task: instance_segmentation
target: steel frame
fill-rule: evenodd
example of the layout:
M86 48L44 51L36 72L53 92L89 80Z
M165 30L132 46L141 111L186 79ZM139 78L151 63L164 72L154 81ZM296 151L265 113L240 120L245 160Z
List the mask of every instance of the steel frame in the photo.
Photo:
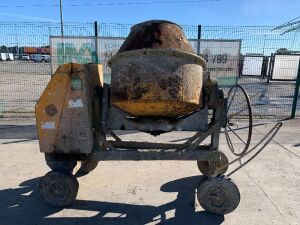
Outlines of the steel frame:
M98 138L96 139L95 148L91 155L87 156L89 159L105 161L108 160L185 160L216 161L220 160L219 139L222 125L226 124L225 107L226 102L222 91L218 91L219 95L217 107L213 111L213 116L206 129L199 130L198 128L182 125L185 131L196 131L196 134L191 137L185 142L180 144L147 142L123 141L110 127L110 121L111 111L113 106L110 106L109 95L110 92L109 85L104 85L102 97L102 102L98 103L101 105L101 118L99 130ZM187 122L183 124L188 124L190 118L202 111L200 110L178 120ZM136 129L140 126L142 131L145 131L143 121L137 121L134 128ZM199 145L209 136L211 136L211 143L208 145ZM106 137L109 133L115 140L107 140ZM117 111L121 116L126 117L126 114L121 111ZM165 123L174 124L174 121L169 121L165 118ZM124 128L124 130L131 130L133 129L128 129Z

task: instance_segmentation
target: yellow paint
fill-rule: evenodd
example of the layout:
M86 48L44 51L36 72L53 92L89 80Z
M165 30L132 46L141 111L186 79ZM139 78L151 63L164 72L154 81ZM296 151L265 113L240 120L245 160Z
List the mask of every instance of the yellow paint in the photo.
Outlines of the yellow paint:
M46 88L40 98L36 106L35 110L37 127L41 152L53 152L57 134L60 123L61 115L63 110L67 88L71 81L71 75L72 71L77 70L82 70L84 66L77 64L66 64L59 67L48 84ZM45 110L46 107L52 104L56 107L57 113L53 116L48 115ZM54 122L56 128L52 129L43 129L42 125L48 122Z
M103 69L103 65L102 64L98 64L97 66L98 70L97 72L98 72L99 79L101 87L103 87L104 82Z
M93 90L96 85L103 86L103 80L102 65L89 64L85 65L70 63L59 67L51 79L36 105L36 119L41 152L52 153L56 151L67 153L70 153L74 150L81 150L77 153L90 153L93 147L92 128L90 114L90 110L93 99ZM82 80L83 90L72 90L71 85L71 81L72 77L78 77ZM51 116L46 111L47 106L52 105L56 108L56 114ZM82 102L82 107L70 108L70 101ZM83 137L75 136L76 132L71 132L75 130L82 130L78 134L83 135ZM81 140L87 140L85 142Z
M133 99L137 96L135 92L136 87L132 86L127 85L127 96L128 100L124 100L112 99L112 104L123 111L135 116L151 116L176 117L184 115L189 113L197 109L201 106L200 89L195 91L189 96L184 96L183 92L183 88L184 87L180 86L176 96L171 96L169 90L173 87L168 87L164 90L160 87L158 83L150 82L146 83L141 81L139 84L142 90L148 90L145 92L141 93L141 97L137 100Z
M174 101L163 101L155 102L125 101L118 101L120 102L115 102L112 104L125 112L126 112L132 115L139 116L162 116L177 117L191 112L199 108L199 104L193 103Z

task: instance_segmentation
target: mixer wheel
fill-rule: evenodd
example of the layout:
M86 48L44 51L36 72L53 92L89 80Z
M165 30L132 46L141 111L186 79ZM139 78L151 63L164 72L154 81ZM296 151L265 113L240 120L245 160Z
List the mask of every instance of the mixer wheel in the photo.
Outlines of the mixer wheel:
M228 159L224 153L222 152L220 152L220 160L218 161L197 161L198 168L203 175L210 177L218 175L222 175L225 174L228 169Z
M224 177L220 177L210 178L202 182L197 190L197 197L200 204L205 210L212 213L224 215L230 213L236 209L239 204L240 200L240 194L239 190L235 184L229 178L222 176Z
M51 170L64 173L72 173L73 171L73 170L77 164L77 160L65 159L60 158L60 156L56 154L52 154L46 153L45 156L46 163Z
M81 162L81 166L77 173L80 174L84 175L87 174L92 171L97 167L98 163L98 161L94 160L86 160Z
M52 172L49 172L41 179L40 184L40 192L43 198L46 202L52 206L60 207L64 207L72 204L75 200L77 195L79 184L76 178L71 174L62 173L54 171L50 171Z

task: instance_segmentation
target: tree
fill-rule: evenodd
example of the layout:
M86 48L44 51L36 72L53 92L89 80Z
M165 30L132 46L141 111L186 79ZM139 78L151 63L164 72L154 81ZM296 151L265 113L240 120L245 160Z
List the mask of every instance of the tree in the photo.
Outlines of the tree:
M7 46L4 45L0 47L0 53L7 53L8 51Z

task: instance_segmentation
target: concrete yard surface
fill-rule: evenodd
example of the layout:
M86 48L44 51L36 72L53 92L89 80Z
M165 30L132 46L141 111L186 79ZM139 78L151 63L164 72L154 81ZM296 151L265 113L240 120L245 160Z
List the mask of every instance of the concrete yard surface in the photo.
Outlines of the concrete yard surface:
M40 196L38 187L40 178L49 171L44 159L44 155L39 152L39 148L34 120L20 121L0 121L0 225L34 225L47 224L63 225L70 224L74 225L95 224L151 224L212 225L226 224L231 225L296 225L300 223L300 119L286 121L276 137L259 156L231 177L240 189L241 195L241 201L237 209L233 212L224 216L212 214L204 211L197 201L195 191L203 178L198 169L195 161L112 161L100 162L97 168L89 174L79 178L80 187L77 199L72 206L65 208L57 208L48 206ZM254 127L252 146L257 143L272 126L272 124L261 124ZM160 140L176 141L185 135L177 132L158 136ZM221 134L220 148L232 159L223 134ZM129 139L130 135L136 139L149 138L142 133L122 134L123 139ZM229 170L234 168L239 164L234 164Z

